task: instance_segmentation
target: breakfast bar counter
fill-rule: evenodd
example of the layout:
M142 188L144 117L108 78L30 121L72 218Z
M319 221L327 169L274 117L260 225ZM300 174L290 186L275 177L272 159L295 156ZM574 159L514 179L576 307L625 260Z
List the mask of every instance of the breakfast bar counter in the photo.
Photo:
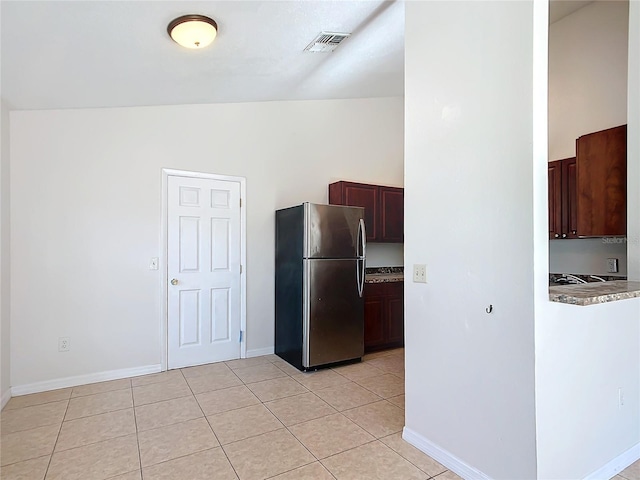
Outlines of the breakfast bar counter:
M553 286L549 288L549 297L550 301L568 304L583 306L605 303L634 298L640 298L640 281L633 281L620 280L616 281L599 282L562 286Z

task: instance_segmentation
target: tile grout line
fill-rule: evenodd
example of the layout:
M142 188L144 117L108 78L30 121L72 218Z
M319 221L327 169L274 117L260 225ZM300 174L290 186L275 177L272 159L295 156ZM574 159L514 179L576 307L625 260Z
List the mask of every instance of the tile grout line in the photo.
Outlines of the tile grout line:
M72 390L69 396L69 400L68 400L66 409L59 427L55 442L54 443L45 472L44 479L47 477L51 464L60 435L70 403L71 403L71 398Z
M144 476L142 468L141 453L140 446L139 433L137 421L137 417L135 399L133 393L133 382L131 382L132 410L133 408L134 421L136 441L138 452L139 467L140 475L141 479L144 480Z
M230 460L227 454L213 428L209 420L204 411L191 387L187 381L188 388L189 388L195 401L210 429L220 448L232 469L238 480L240 477L234 466ZM180 370L183 377L186 381L186 377L184 377L184 372ZM227 366L230 370L231 369Z

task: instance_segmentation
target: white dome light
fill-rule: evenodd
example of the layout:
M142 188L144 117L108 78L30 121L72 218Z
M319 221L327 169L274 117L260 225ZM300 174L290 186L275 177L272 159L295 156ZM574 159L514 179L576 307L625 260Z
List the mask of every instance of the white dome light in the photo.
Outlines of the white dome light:
M173 40L180 45L187 48L196 49L204 48L213 42L217 34L217 23L212 19L202 15L191 14L179 17L170 22L167 28L168 33Z

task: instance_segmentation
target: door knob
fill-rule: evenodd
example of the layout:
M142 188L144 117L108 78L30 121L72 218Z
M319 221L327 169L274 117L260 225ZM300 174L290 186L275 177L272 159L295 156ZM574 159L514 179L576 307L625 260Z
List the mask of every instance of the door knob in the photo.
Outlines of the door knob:
M559 238L559 234L557 233L555 233L554 237L557 238Z
M175 279L172 279L170 283L172 284L170 285L176 285L178 284L178 280L174 278Z
M566 238L567 236L566 232L565 234L564 232L562 235L562 238Z

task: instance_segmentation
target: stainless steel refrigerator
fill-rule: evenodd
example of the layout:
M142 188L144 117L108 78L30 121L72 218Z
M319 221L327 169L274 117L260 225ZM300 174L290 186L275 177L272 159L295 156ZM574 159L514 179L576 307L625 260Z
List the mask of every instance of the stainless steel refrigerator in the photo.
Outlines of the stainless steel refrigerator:
M275 353L298 369L307 370L322 366L361 358L364 352L364 338L363 293L365 270L366 237L363 208L305 203L297 206L276 211L275 318Z

